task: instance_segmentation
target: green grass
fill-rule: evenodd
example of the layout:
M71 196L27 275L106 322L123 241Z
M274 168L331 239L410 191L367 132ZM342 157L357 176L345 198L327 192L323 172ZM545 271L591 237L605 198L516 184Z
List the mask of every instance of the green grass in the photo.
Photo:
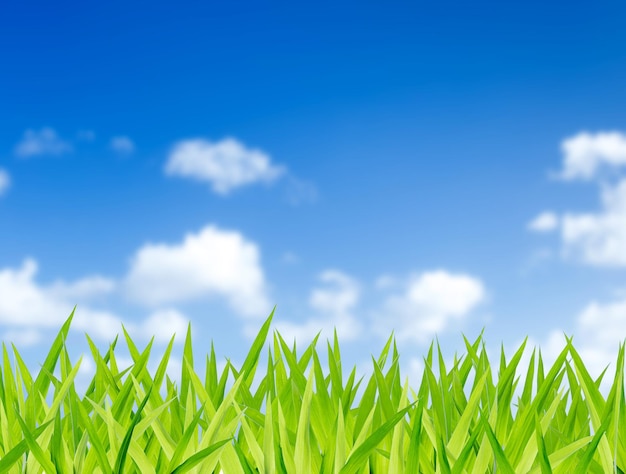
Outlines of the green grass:
M322 368L317 348L317 338L299 354L276 331L268 348L266 373L259 373L260 383L252 385L269 332L273 311L259 331L241 368L229 363L218 372L214 350L207 357L204 381L195 373L190 327L185 338L180 388L165 374L174 341L173 337L153 377L146 369L153 341L140 353L124 328L124 336L134 364L120 373L114 354L117 338L103 357L87 335L97 370L82 399L76 393L74 382L81 360L73 367L64 344L74 313L65 321L35 381L13 345L16 367L12 369L4 342L0 378L0 473L238 473L525 473L622 473L626 471L626 409L624 399L624 347L620 345L614 382L606 401L598 390L603 374L596 381L591 378L570 340L546 374L540 352L536 365L533 351L515 416L510 412L517 381L515 375L526 340L507 364L502 351L497 383L493 383L492 364L480 348L482 334L473 344L464 338L467 352L447 371L438 346L439 373L433 372L433 344L429 349L418 392L401 379L398 350L391 336L377 358L373 357L371 377L356 380L356 367L344 379L337 337L325 344L329 362ZM471 373L474 381L467 397L464 390ZM51 404L45 402L50 389L54 390ZM60 380L52 374L60 362ZM159 393L165 382L165 400Z

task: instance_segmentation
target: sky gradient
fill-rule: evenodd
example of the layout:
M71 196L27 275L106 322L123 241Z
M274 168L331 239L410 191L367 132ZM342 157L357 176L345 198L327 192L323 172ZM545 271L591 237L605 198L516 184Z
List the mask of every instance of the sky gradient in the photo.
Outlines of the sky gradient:
M496 364L501 344L509 358L527 336L526 366L533 346L540 346L545 359L554 360L570 334L594 377L609 363L609 383L619 344L626 338L626 73L625 3L544 2L500 3L317 2L312 5L186 2L112 2L101 5L34 2L6 5L0 18L0 339L14 343L35 374L63 321L77 304L68 342L73 359L90 358L85 331L104 353L123 325L142 348L155 335L154 367L173 333L177 336L170 376L178 377L186 324L191 321L196 356L203 361L213 339L217 354L240 364L258 328L276 304L273 328L302 347L321 329L323 342L336 327L347 366L367 372L393 330L399 345L403 374L419 381L428 346L437 337L447 360L464 351L463 334L473 342L483 328L487 351ZM96 367L84 359L77 385L88 382Z

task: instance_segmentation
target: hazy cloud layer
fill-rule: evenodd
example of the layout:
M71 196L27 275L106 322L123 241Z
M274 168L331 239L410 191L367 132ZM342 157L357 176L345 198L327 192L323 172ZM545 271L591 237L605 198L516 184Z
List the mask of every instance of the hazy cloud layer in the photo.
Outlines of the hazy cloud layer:
M0 197L4 195L10 187L11 183L10 177L7 171L1 168L0 169Z
M222 230L214 226L208 226L196 233L188 233L180 244L147 244L138 250L132 260L131 267L125 282L126 292L131 299L152 306L168 303L187 301L210 296L219 296L225 298L233 309L241 315L250 317L267 316L271 308L266 292L266 282L260 262L260 254L256 245L248 241L238 232Z
M59 137L53 128L45 127L38 131L29 129L24 134L22 140L15 146L15 154L20 157L27 157L45 155L61 155L72 151L72 145Z
M215 193L222 195L227 195L236 188L259 182L271 183L277 179L286 172L284 167L272 165L269 155L260 150L248 148L238 141L232 138L227 138L217 142L200 139L185 140L178 143L174 146L165 167L165 174L172 176L178 176L208 182Z
M111 139L110 144L110 148L119 153L125 154L129 154L133 153L135 149L135 145L133 141L129 137L125 136L116 136Z

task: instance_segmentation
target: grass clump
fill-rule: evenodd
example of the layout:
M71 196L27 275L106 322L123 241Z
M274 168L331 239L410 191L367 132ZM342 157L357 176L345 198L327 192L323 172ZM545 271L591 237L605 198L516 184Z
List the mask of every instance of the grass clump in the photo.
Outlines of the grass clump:
M213 346L207 360L204 382L195 372L189 327L184 344L180 390L165 373L174 339L169 344L154 376L149 375L147 364L153 340L140 353L124 328L124 335L134 364L120 373L114 354L117 337L103 357L87 335L97 372L82 399L76 393L74 382L81 360L72 367L65 345L73 311L57 336L37 377L34 381L14 346L16 367L13 373L4 343L0 377L0 473L142 473L212 473L239 474L262 473L511 473L624 473L626 469L626 409L624 399L624 347L620 345L614 382L606 401L598 390L603 374L594 382L569 340L551 369L545 374L540 351L536 373L534 350L515 418L510 409L517 380L513 381L526 341L507 364L502 350L497 385L492 380L491 366L484 349L479 352L482 334L472 345L464 338L468 356L454 361L454 367L447 372L438 346L439 374L433 372L433 344L429 350L418 393L401 380L396 342L390 337L378 358L373 358L371 378L356 380L356 367L344 381L337 337L327 344L328 368L323 370L316 347L319 335L299 356L276 331L268 351L267 370L255 389L252 385L274 313L263 324L242 366L238 369L229 361L219 374ZM475 377L468 398L463 391L471 371ZM52 405L45 402L51 383L54 387ZM61 380L52 375L59 360ZM165 380L167 394L164 400L159 393ZM564 378L568 384L567 391L559 390ZM358 402L356 395L360 387L364 390Z

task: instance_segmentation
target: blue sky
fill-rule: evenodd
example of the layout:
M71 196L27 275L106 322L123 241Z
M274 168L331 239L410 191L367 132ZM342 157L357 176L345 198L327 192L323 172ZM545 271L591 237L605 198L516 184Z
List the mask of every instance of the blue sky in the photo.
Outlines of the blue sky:
M241 362L252 336L276 304L275 329L305 344L320 330L324 339L337 327L347 365L366 371L393 329L398 339L405 375L418 376L430 342L437 336L448 359L464 348L462 333L473 341L484 327L488 353L497 358L501 342L509 356L527 335L548 359L556 357L570 334L594 375L616 360L618 344L626 338L626 123L626 37L623 2L530 2L513 4L491 3L316 2L310 5L200 2L91 4L30 2L6 5L0 18L0 338L14 344L35 373L62 322L78 304L68 343L73 356L90 355L84 335L86 331L104 352L123 324L142 347L155 334L155 364L172 334L178 334L171 374L175 377L187 322L191 321L197 357L202 361L213 339L218 355ZM88 381L95 368L84 360L78 384Z

